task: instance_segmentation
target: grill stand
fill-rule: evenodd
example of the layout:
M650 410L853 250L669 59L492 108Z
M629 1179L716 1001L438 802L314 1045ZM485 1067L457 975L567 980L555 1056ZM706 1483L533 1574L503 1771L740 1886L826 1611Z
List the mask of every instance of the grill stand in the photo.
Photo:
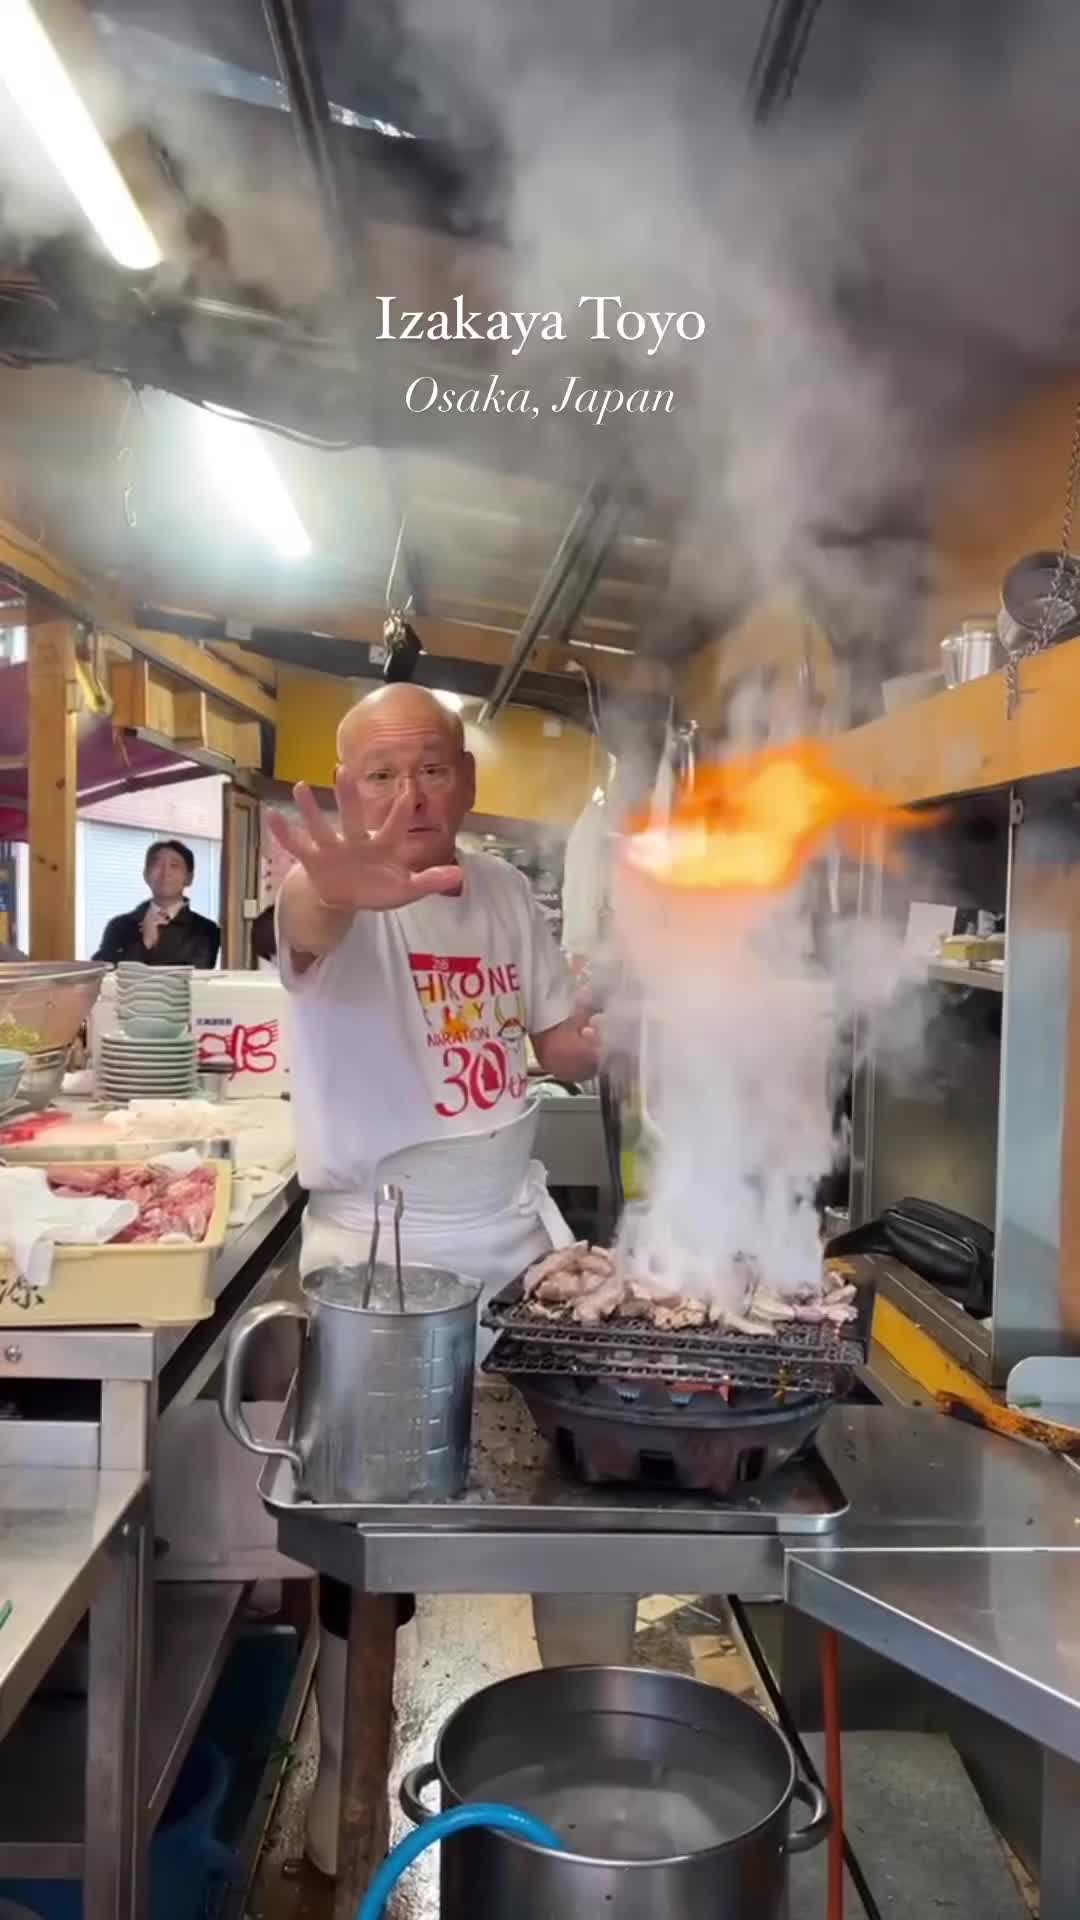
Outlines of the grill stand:
M678 1407L665 1395L666 1407L632 1402L611 1406L599 1383L600 1399L579 1393L576 1381L525 1376L516 1381L539 1431L553 1446L558 1463L590 1485L614 1483L668 1491L699 1491L724 1500L754 1487L803 1456L831 1403L827 1400L716 1419L715 1395L697 1395L707 1405Z

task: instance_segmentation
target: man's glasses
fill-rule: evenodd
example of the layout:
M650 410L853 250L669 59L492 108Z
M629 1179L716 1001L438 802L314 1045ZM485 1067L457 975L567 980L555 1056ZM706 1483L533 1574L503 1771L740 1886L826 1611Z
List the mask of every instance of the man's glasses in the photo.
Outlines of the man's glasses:
M390 768L374 769L360 776L358 783L363 790L372 795L387 795L404 789L410 780L414 780L420 791L425 794L434 794L445 790L452 784L456 768L450 763L429 763L406 774Z

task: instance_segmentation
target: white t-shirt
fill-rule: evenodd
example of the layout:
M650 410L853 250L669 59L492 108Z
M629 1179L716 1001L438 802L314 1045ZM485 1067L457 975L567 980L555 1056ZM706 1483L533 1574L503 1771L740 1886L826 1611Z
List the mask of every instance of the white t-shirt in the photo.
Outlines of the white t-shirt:
M523 1111L527 1101L526 1037L567 1020L575 998L569 971L523 876L495 856L462 854L463 890L459 897L434 896L393 912L358 914L341 944L299 976L278 932L280 975L289 995L291 1086L300 1182L309 1190L370 1195L377 1161L406 1147L504 1125Z

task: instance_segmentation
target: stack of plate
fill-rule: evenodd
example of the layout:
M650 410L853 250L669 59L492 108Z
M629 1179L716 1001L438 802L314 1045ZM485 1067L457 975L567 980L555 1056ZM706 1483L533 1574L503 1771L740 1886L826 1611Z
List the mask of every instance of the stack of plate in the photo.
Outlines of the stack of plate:
M191 968L153 967L137 963L121 963L117 969L116 1005L121 1031L101 1036L96 1075L98 1091L110 1099L120 1101L143 1098L185 1098L196 1091L197 1044L191 1029Z
M121 963L117 969L116 1004L121 1025L127 1032L144 1039L178 1039L190 1030L192 1005L191 998L191 967L152 967L138 963Z
M186 1098L195 1092L197 1042L190 1032L169 1038L144 1038L127 1034L102 1035L96 1077L99 1092L116 1101L151 1098Z

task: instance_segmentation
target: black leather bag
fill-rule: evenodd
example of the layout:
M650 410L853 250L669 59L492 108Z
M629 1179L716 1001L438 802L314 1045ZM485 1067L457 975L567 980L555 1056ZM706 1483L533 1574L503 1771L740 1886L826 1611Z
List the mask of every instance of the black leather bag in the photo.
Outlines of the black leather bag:
M984 1316L991 1311L994 1258L994 1234L981 1223L927 1201L907 1197L896 1206L886 1209L880 1218L832 1240L826 1250L827 1256L874 1252L892 1256L976 1316Z

